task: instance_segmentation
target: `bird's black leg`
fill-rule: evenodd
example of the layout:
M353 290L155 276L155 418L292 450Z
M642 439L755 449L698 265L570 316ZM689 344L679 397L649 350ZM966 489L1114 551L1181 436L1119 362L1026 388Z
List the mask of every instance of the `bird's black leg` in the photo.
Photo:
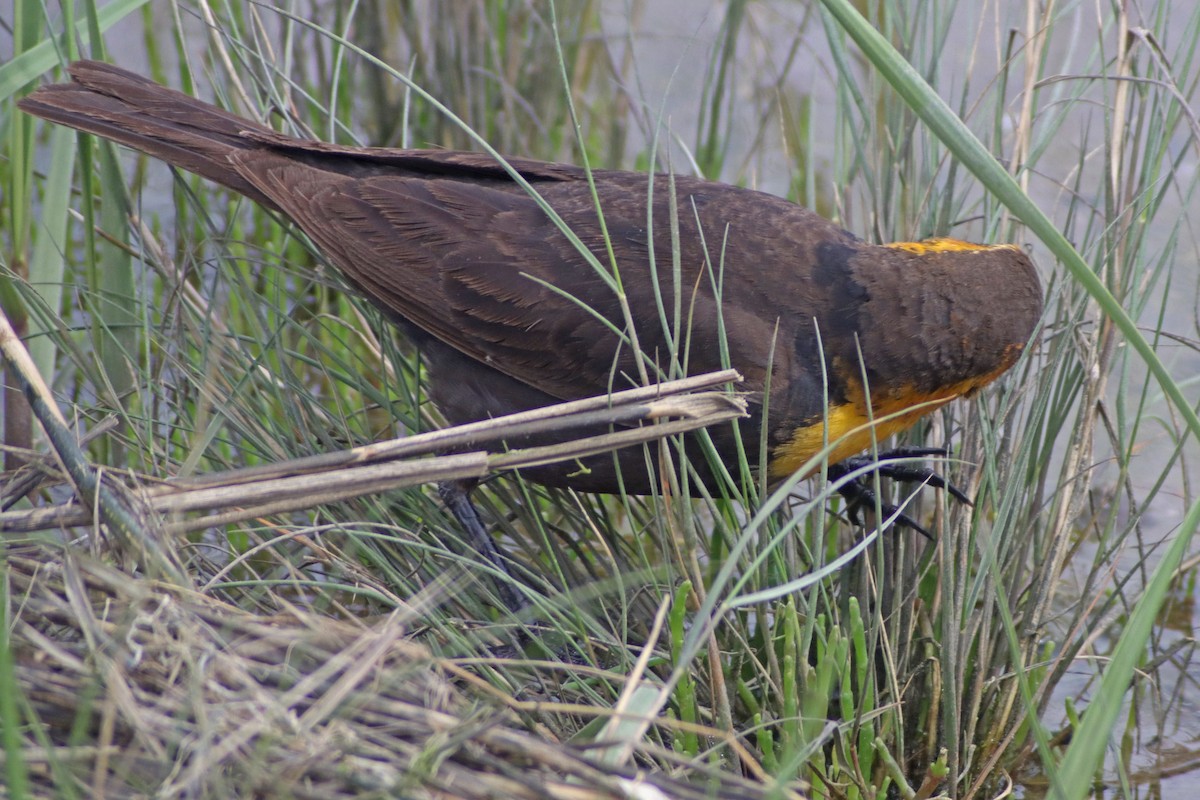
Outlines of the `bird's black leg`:
M481 555L503 575L510 579L497 579L495 583L499 597L509 611L516 612L523 610L528 604L524 596L514 589L511 573L503 557L491 536L482 523L478 514L470 499L468 486L460 481L445 481L438 484L438 492L442 501L463 529L472 548Z
M868 467L882 477L906 483L923 483L945 490L960 502L971 505L969 498L960 490L930 468L906 464L893 464L879 463L888 459L936 456L943 457L947 455L947 451L941 448L902 447L880 453L874 459L863 456L853 457L828 467L828 478L836 481L857 470ZM859 524L859 514L862 509L874 509L877 498L866 474L846 482L837 490L846 499L848 513L852 522ZM906 514L898 512L898 507L884 502L880 507L885 516L895 515L895 525L916 531L932 541L934 538L931 533Z

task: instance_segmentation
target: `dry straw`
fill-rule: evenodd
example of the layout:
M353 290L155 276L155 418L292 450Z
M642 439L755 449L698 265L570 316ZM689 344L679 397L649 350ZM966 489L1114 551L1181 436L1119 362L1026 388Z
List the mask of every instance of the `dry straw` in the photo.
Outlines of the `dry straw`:
M673 775L632 765L615 767L588 756L594 749L553 741L541 730L529 732L514 711L472 695L460 668L406 639L409 620L401 611L371 622L336 620L297 608L270 617L252 614L190 589L132 576L91 558L41 545L8 551L8 580L13 606L11 642L17 680L37 725L26 729L22 753L36 793L62 790L72 782L83 796L217 797L232 796L331 798L354 795L454 798L759 798L770 793L759 784L697 764L684 765Z

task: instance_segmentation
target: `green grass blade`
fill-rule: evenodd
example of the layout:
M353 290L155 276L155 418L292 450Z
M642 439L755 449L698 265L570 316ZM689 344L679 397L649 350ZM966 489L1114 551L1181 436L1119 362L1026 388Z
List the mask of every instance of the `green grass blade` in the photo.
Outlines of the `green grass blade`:
M65 265L63 255L69 241L70 209L77 137L73 131L59 126L51 134L51 168L43 190L40 214L35 224L41 229L36 238L29 269L29 282L42 297L51 315L56 315L61 306ZM50 320L40 320L36 314L31 316L29 350L38 372L44 376L52 376L56 348L52 337L37 335L50 332Z
M21 718L19 710L19 700L23 695L17 682L9 633L11 625L11 599L5 570L0 570L0 737L5 754L4 778L9 797L18 798L29 796L28 768L22 755ZM4 555L0 550L0 565L4 565Z
M46 39L4 64L0 66L0 99L8 98L22 87L39 78L50 69L61 62L55 40ZM105 31L147 3L149 0L115 0L98 11L97 18L101 31ZM75 26L75 34L86 44L90 39L87 31L88 21L82 18Z

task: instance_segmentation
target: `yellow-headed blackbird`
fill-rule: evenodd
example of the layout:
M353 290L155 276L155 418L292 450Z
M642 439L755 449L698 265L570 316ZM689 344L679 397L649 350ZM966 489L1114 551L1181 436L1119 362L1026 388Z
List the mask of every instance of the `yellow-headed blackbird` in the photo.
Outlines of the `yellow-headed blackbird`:
M618 266L620 284L640 347L652 367L678 352L692 374L733 366L744 375L752 411L742 427L743 442L767 441L770 479L786 478L829 442L840 440L829 461L841 461L871 446L868 420L890 417L874 429L878 440L906 428L941 404L981 388L1012 366L1031 335L1043 307L1038 276L1028 257L1015 245L984 246L949 239L870 245L802 207L767 194L689 177L597 170L591 174L572 166L515 158L508 162L604 267ZM70 68L72 83L43 87L19 103L30 114L111 139L218 182L292 219L358 290L421 346L429 366L432 397L450 422L462 423L628 387L639 375L619 294L537 202L495 159L476 153L346 147L289 137L108 64L81 61ZM535 482L593 492L649 493L655 479L638 447L619 457L621 484L611 456L523 471ZM731 427L710 432L722 462L736 463L735 437ZM684 334L672 341L676 308ZM702 481L711 479L702 459L696 460ZM762 431L765 387L769 419Z

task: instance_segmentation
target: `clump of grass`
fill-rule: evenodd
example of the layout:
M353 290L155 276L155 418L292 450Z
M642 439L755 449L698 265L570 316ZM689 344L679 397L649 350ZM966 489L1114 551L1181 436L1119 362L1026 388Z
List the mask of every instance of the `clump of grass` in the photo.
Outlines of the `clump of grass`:
M436 658L409 637L415 611L399 609L370 627L345 609L292 609L266 617L176 584L130 580L128 574L92 559L71 557L58 548L20 546L7 551L7 588L23 600L7 624L10 685L27 701L22 713L37 718L40 744L15 750L28 766L27 784L6 783L25 796L176 793L196 796L361 797L363 793L420 797L578 797L583 785L591 798L625 798L633 787L681 798L768 796L761 784L698 764L688 779L595 760L585 747L552 746L534 732L521 729L516 711L473 689L478 681L462 663ZM694 736L721 734L695 724L675 727Z
M444 580L448 565L479 575L432 491L379 496L209 532L178 546L191 576L206 594L261 614L292 608L359 620L415 603L414 637L441 655L468 656L495 691L513 698L535 687L564 704L516 706L528 725L566 739L635 742L641 763L678 770L678 759L761 772L782 785L803 777L818 795L873 796L886 792L985 796L1013 772L1043 771L1064 792L1084 785L1077 774L1055 775L1067 669L1099 663L1106 642L1149 633L1124 623L1143 586L1117 567L1119 554L1150 555L1144 520L1174 484L1191 504L1190 483L1171 484L1188 438L1093 297L980 188L824 12L798 11L785 55L747 78L746 53L765 52L779 12L753 4L729 3L712 44L695 128L663 133L660 98L640 95L637 50L614 33L600 3L559 3L557 37L549 12L484 3L361 6L352 18L319 18L325 30L258 9L221 17L212 28L184 15L173 30L193 50L166 51L151 34L161 8L145 17L151 76L202 94L211 90L240 112L325 138L393 145L471 147L470 137L410 91L327 34L350 26L350 39L407 74L502 152L610 167L696 162L710 177L754 183L770 174L739 151L743 139L779 151L794 177L778 186L870 239L893 240L933 235L1030 243L1046 277L1049 313L1030 354L998 389L939 413L915 438L955 446L950 476L977 498L974 509L919 498L917 509L938 531L936 549L902 535L877 538L849 566L838 561L857 538L819 483L799 495L750 484L707 502L582 496L499 478L476 493L535 603L539 643L581 654L580 663L548 665L490 657L524 620L498 613L485 580L464 592ZM101 212L70 198L71 175L51 169L44 190L45 229L15 220L6 241L20 255L32 238L66 257L67 273L9 285L4 305L33 309L41 367L85 429L114 414L118 429L92 444L93 459L155 478L265 463L441 425L424 396L421 360L369 307L345 295L304 241L269 215L190 176L123 206L125 181L110 167L94 182L84 156L83 197L102 196ZM1054 218L1126 310L1154 330L1157 347L1174 346L1167 303L1185 279L1170 264L1196 248L1180 215L1194 195L1195 126L1180 99L1195 91L1197 20L1163 3L1156 18L1105 17L1097 47L1080 45L1070 17L1039 19L1032 4L1013 19L971 18L971 7L871 3L872 21ZM832 97L806 98L788 78L801 56L819 47ZM1151 469L1136 458L1151 419L1170 455ZM14 138L7 170L32 175L33 149ZM675 725L604 725L613 711L678 721ZM91 223L130 245L103 257ZM55 131L53 167L69 161L73 139ZM1090 776L1102 760L1106 725L1085 769ZM947 42L956 41L966 69L949 68ZM68 228L66 208L85 208L85 226ZM23 730L18 711L4 708L6 731ZM823 140L835 143L823 164L810 151ZM1078 129L1070 159L1061 156L1062 139ZM27 740L5 741L13 765ZM38 293L65 282L67 301ZM0 676L20 696L3 659Z

